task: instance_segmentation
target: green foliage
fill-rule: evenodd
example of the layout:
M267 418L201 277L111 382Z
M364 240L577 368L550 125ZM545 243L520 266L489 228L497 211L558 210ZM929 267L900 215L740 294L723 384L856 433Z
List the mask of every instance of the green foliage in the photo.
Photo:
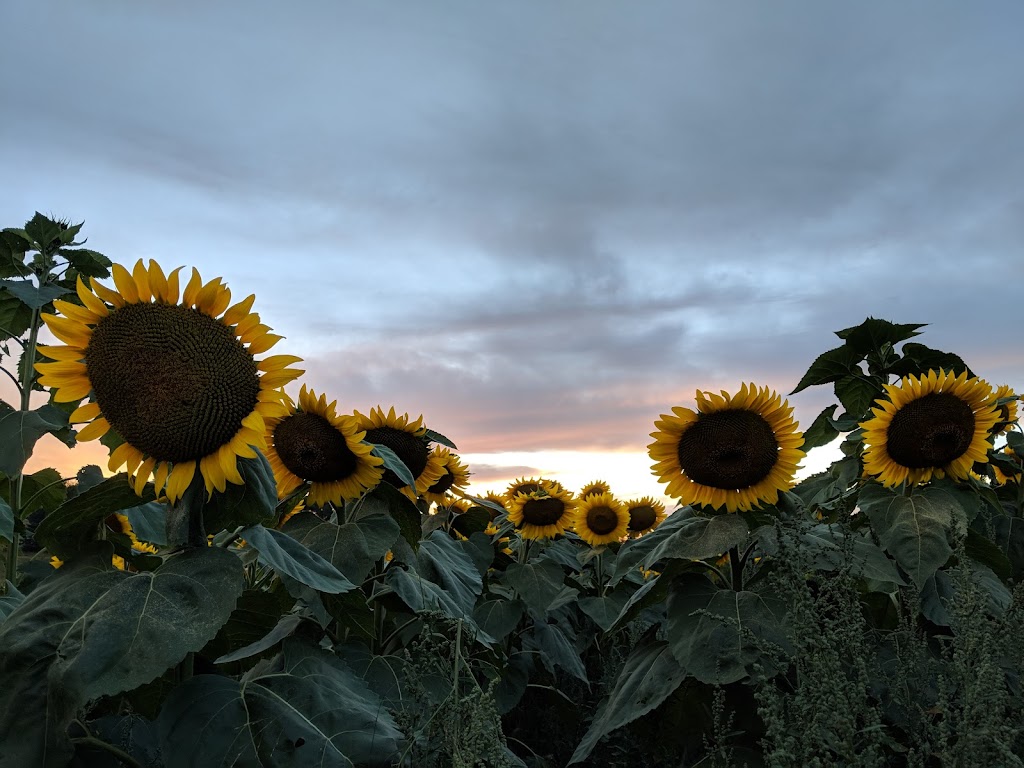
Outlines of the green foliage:
M68 426L67 415L52 405L45 405L31 411L10 411L0 419L0 471L8 475L19 475L31 455L36 442L44 434L61 430Z
M331 594L338 594L354 589L355 585L344 576L331 562L284 533L258 525L243 529L240 534L259 555L260 562L312 589Z

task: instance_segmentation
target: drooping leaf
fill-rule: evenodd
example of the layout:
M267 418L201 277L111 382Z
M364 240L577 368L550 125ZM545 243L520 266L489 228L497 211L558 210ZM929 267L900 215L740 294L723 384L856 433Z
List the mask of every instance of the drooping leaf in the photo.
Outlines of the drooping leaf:
M483 600L474 608L473 617L481 629L498 641L502 640L515 629L524 614L523 604L517 600L509 600L501 598Z
M70 558L94 537L96 524L111 514L137 506L140 501L149 501L153 499L152 487L147 485L141 498L136 494L126 474L122 473L107 479L76 497L67 501L45 517L36 530L35 537L38 542L63 560Z
M355 588L354 584L350 581L330 562L284 533L273 529L268 529L256 524L242 530L240 536L259 552L259 559L263 563L307 586L319 591L334 594L343 593Z
M880 386L871 380L867 380L860 376L848 376L837 380L834 386L835 394L843 405L849 418L859 420L869 415L869 408L875 399L883 396L883 391Z
M257 642L271 631L288 611L292 609L295 601L283 590L270 591L256 590L246 590L239 598L229 618L218 631L216 636L203 648L203 655L211 659L227 655L239 649Z
M925 583L921 590L920 598L922 614L930 621L941 626L953 626L953 604L960 596L960 580L964 579L960 567L935 572ZM1007 609L1012 601L1012 594L991 569L972 561L969 565L969 579L971 586L979 592L988 612L994 616L999 616Z
M389 515L398 523L402 536L413 550L418 549L421 536L421 514L413 502L390 484L382 482L372 491L363 497L358 503L357 518L377 514Z
M448 438L442 434L428 428L425 432L425 436L428 440L442 444L453 450L457 450L457 446Z
M516 563L509 565L503 575L504 582L514 590L517 597L525 603L535 617L543 617L556 597L563 588L565 575L561 566L551 560L537 560L524 563Z
M589 683L583 663L578 652L559 624L552 624L542 621L536 621L529 632L524 636L523 645L524 649L531 649L539 651L539 658L548 671L554 673L556 668L560 668L589 687Z
M0 497L0 538L9 541L13 541L14 527L14 512L5 500Z
M911 577L919 587L947 561L952 553L947 531L955 524L965 525L966 513L951 494L936 488L915 489L910 496L901 495L874 482L862 488L859 500L860 507L868 516L882 546Z
M700 560L720 556L731 548L742 544L747 539L748 529L746 521L737 514L723 514L710 517L689 517L670 535L665 538L646 558L645 567L651 569L657 561L673 559Z
M293 635L302 620L302 616L295 614L289 614L282 617L278 622L267 634L250 644L215 659L213 663L220 664L229 663L254 656L274 647L283 640Z
M655 709L673 693L683 680L686 674L673 655L667 642L648 639L633 650L627 659L608 697L602 702L592 723L570 759L570 765L584 762L604 736Z
M303 512L290 519L283 530L308 548L330 562L350 581L357 584L365 579L376 562L387 553L400 535L399 525L391 516L384 514L374 514L361 516L354 521L339 525L324 521L311 513Z
M60 474L54 468L46 468L22 477L22 508L18 516L24 519L41 510L49 514L64 502L66 489ZM0 474L0 496L10 502L13 496L13 488L10 478Z
M441 531L437 531L422 541L417 556L417 569L421 576L443 587L448 594L459 604L464 613L471 615L477 598L482 593L483 585L481 576L472 559L460 543Z
M44 434L66 428L68 424L67 415L48 403L33 411L12 411L0 418L0 472L13 476L19 474L31 455L36 442Z
M0 627L0 678L13 683L0 689L0 764L44 766L64 766L71 751L64 732L72 717L86 701L132 689L157 677L192 651L200 650L227 618L242 587L242 567L236 556L221 549L192 550L169 559L156 571L130 574L111 566L111 544L99 541L41 583Z
M24 601L25 597L11 581L5 581L5 590L3 594L0 594L0 623L4 620Z
M770 650L768 644L790 653L791 646L783 631L781 621L785 613L785 606L778 600L752 592L718 588L704 576L682 574L673 581L667 604L667 636L673 655L687 673L708 684L726 684L739 681L751 673L753 664L760 660L769 668Z
M799 548L811 556L815 569L827 571L837 571L845 567L854 576L900 585L906 584L895 565L871 539L857 533L847 530L836 524L820 523L800 530L797 539Z
M192 678L171 692L157 721L166 768L231 765L240 768L321 768L390 763L397 754L401 732L380 700L359 677L333 655L295 640L287 640L280 655L264 670L241 681L219 676L202 675Z
M166 524L169 505L162 502L154 501L123 510L123 514L127 516L136 536L140 541L160 547L167 545Z
M16 297L24 304L32 309L38 309L49 303L54 299L71 292L70 290L59 285L49 284L37 286L34 281L30 280L0 280L0 287Z
M840 433L830 422L837 408L836 404L825 408L816 418L804 434L804 443L800 448L805 451L831 443Z
M392 449L382 444L373 444L372 454L381 458L384 460L384 467L392 472L402 481L404 485L414 489L415 485L415 478L411 471Z
M606 633L614 624L632 595L638 590L631 585L624 583L602 596L593 595L582 598L578 601L580 610L592 619Z
M255 458L239 458L236 466L244 482L240 485L229 483L224 492L214 493L211 499L205 504L203 516L207 532L212 534L222 530L232 530L241 525L251 525L269 523L276 518L277 495L276 484L272 469L263 454L258 451Z
M0 287L0 340L10 338L20 338L29 328L32 322L32 310L18 298Z
M931 370L948 370L957 375L966 371L969 377L974 375L962 358L955 354L945 352L916 343L906 343L902 349L903 357L888 368L888 372L901 377L913 374L919 377Z

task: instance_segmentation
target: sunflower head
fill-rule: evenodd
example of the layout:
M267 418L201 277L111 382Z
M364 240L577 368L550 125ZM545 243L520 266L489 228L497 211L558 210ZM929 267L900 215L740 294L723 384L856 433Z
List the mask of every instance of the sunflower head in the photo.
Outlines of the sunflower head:
M527 493L519 492L508 504L508 519L518 530L523 539L532 539L537 540L553 538L572 526L576 503L570 494L563 489L549 487Z
M627 536L629 516L624 504L614 498L612 494L606 493L592 493L578 501L574 516L574 529L581 539L595 547L614 542Z
M356 499L379 483L383 475L383 460L371 453L372 447L364 442L366 433L358 428L357 420L352 416L336 414L336 400L328 403L325 395L318 396L304 385L300 391L297 406L288 401L285 415L267 420L266 454L277 481L279 498L285 498L305 482L311 483L307 502L314 506L323 506Z
M536 477L524 478L515 479L507 488L500 503L507 508L510 502L520 493L555 492L571 495L558 481Z
M743 384L737 394L696 392L697 410L675 407L655 423L654 442L647 447L654 462L653 471L667 486L667 494L685 504L709 506L714 509L726 508L728 512L747 511L763 503L776 503L779 492L792 488L797 464L805 454L800 448L804 441L792 416L792 408L776 393L765 387Z
M966 479L975 463L986 463L991 431L999 417L990 386L983 380L968 376L966 370L955 376L952 372L930 370L925 376L906 376L896 385L885 385L886 399L876 400L871 410L874 417L859 425L864 429L864 442L867 447L864 457L865 474L875 476L884 486L893 487L906 483L914 485L945 476L960 480Z
M1018 416L1018 397L1012 388L1008 385L999 385L993 393L993 400L997 401L1012 398L1006 402L1000 405L997 402L998 414L998 420L993 429L992 435L1001 434L1009 430L1010 427L1017 422Z
M648 496L625 502L626 510L629 516L628 532L631 537L638 537L653 530L666 519L665 504Z
M1024 460L1008 445L1003 447L1002 453L1011 459L1017 466L1022 468L1015 472L1011 470L1005 470L993 462L992 469L996 484L1005 485L1011 483L1019 483L1024 469Z
M386 414L380 406L372 408L368 416L356 411L354 415L359 429L366 432L365 440L370 443L382 445L392 450L410 471L415 481L415 489L405 488L405 484L392 470L384 469L383 480L397 488L402 488L413 498L424 493L443 476L444 470L439 460L431 453L422 416L411 422L408 412L398 416L393 406Z
M156 547L149 543L140 541L134 531L127 515L120 513L116 513L107 518L107 524L110 529L118 533L121 533L128 537L134 551L142 553L156 554L158 551Z
M76 291L81 304L56 299L54 305L60 315L43 314L44 323L65 346L39 346L40 353L55 362L37 363L41 384L54 388L56 402L91 400L71 413L71 423L89 422L78 432L78 440L98 439L112 429L124 442L111 453L109 467L113 472L125 464L139 494L152 474L157 495L165 488L170 502L176 502L199 472L209 494L243 482L237 467L238 457L253 458L264 448L265 419L282 413L283 386L303 373L289 367L300 359L286 354L256 360L279 340L251 309L254 295L231 306L231 292L218 277L204 284L196 269L179 297L178 268L167 274L152 260L147 268L140 259L131 272L119 263L112 266L114 290L91 278L89 286L79 277Z
M423 497L429 502L443 503L452 489L463 489L468 485L470 474L467 466L461 462L459 457L451 452L447 447L438 445L432 452L432 456L443 469L443 475L423 493Z
M610 493L610 487L608 483L602 480L594 480L583 487L578 494L578 498L582 500L592 495L605 494Z

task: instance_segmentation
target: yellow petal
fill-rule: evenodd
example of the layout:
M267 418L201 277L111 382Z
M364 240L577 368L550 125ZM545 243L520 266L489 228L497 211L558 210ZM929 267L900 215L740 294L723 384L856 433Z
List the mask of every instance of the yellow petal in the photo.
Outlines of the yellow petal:
M265 334L249 344L248 351L252 354L258 354L266 351L273 347L277 342L285 337L273 334Z
M260 385L265 387L278 388L300 377L305 372L302 370L288 369L263 374L260 378Z
M211 309L217 301L219 292L222 290L221 278L214 278L197 293L195 301L195 307L207 315L213 315Z
M158 497L165 484L170 470L170 463L165 461L160 463L155 467L154 482L154 491Z
M282 369L293 364L303 362L302 358L292 355L280 354L267 357L260 361L257 366L259 371L269 372Z
M209 308L209 314L213 317L218 317L223 313L230 303L231 297L231 292L229 288L222 286L215 299Z
M52 360L71 362L76 362L81 360L84 355L84 350L73 347L63 346L57 346L37 345L36 349L38 353Z
M247 297L230 308L225 313L222 319L225 325L236 325L248 315L255 299L255 294L252 294Z
M190 307L195 306L196 299L202 287L202 279L197 269L193 267L191 277L183 293L183 305Z
M85 364L77 361L57 361L59 362L41 363L36 363L35 367L38 372L45 375L55 375L64 377L71 376L75 377L86 376L87 369Z
M104 417L99 417L77 432L77 438L78 442L87 442L101 437L106 434L110 427L109 423Z
M136 466L143 458L136 448L127 443L123 443L112 451L108 463L108 467L110 471L115 472L136 456L139 458L135 461Z
M177 304L179 297L179 273L182 267L178 267L173 270L167 276L167 282L166 301L170 304Z
M139 299L138 290L134 280L131 274L124 266L114 263L111 268L113 280L118 291L124 299L126 303L138 303Z
M75 402L89 395L91 391L91 385L86 381L83 382L61 386L56 392L53 397L55 402Z
M64 316L82 323L95 324L101 318L86 308L57 298L53 302L54 307Z
M231 449L230 444L225 444L218 452L218 458L220 467L227 481L233 484L240 485L244 483L237 468L237 458L233 450Z
M92 290L99 298L117 308L124 306L126 302L124 297L119 293L106 287L95 278L90 278L90 283Z
M149 284L154 300L158 302L167 302L167 281L161 267L156 261L151 259L149 263L148 278Z
M89 402L80 406L73 412L69 418L69 422L73 424L89 421L96 418L101 415L101 410L97 402Z
M166 491L168 499L173 503L177 501L189 487L193 479L196 468L196 461L188 461L174 464L173 468L168 478Z
M76 291L83 305L99 317L104 317L110 313L103 301L88 289L80 275L76 279Z
M146 485L151 475L156 462L156 458L150 457L143 463L135 477L134 483L134 487L136 494L141 496Z
M84 349L88 344L91 337L91 331L88 327L70 319L56 316L46 313L39 315L46 324L51 333L66 344Z
M137 290L139 302L148 303L152 300L152 293L150 285L149 274L142 260L139 258L133 269L132 274Z

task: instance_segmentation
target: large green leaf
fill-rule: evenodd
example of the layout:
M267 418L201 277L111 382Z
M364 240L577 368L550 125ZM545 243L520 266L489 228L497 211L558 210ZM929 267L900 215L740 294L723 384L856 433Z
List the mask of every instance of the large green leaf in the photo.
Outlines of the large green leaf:
M895 324L885 320L869 317L859 325L835 332L838 337L845 340L846 345L863 355L879 350L885 345L893 345L918 335L918 329L923 328L927 324Z
M389 515L398 523L402 536L413 550L418 549L421 536L421 515L414 502L388 483L380 483L375 489L356 502L356 518L378 514Z
M140 501L147 502L153 500L152 486L147 486L141 499L136 493L127 475L122 473L109 478L66 502L44 518L36 530L35 537L38 542L60 558L66 560L74 556L85 544L93 539L96 524L111 514L138 506Z
M35 444L42 435L68 427L67 415L52 405L47 404L33 411L11 411L0 419L0 472L13 476L19 474L32 454Z
M718 557L733 547L741 545L747 539L748 529L746 521L737 514L724 514L711 517L689 517L669 536L664 539L646 558L646 568L650 569L657 561L674 559L691 560L701 560L714 557Z
M966 513L953 495L939 488L916 489L908 496L897 493L872 482L862 489L859 499L860 508L867 515L882 546L910 576L919 588L948 560L952 552L947 532L954 524L965 527Z
M962 358L955 354L945 352L916 343L906 343L902 349L903 357L888 368L888 372L902 377L912 374L919 376L925 374L930 370L944 370L951 371L957 375L966 371L970 377L974 375Z
M673 580L667 603L667 635L673 655L687 673L708 684L726 684L739 681L751 673L753 664L759 660L768 663L762 652L778 647L788 652L792 649L780 624L786 609L780 601L752 592L720 589L704 576L684 574Z
M465 614L472 614L476 601L483 588L482 578L471 557L458 542L442 531L435 531L431 536L422 541L417 556L417 569L421 576L441 586L459 605Z
M840 433L833 425L831 420L838 406L833 404L825 408L815 419L810 426L804 433L804 442L801 448L805 451L831 443Z
M0 288L4 289L16 297L24 304L32 309L38 309L49 303L54 299L72 292L70 290L59 285L49 284L38 287L33 280L0 280Z
M848 345L844 345L821 354L811 365L796 387L790 394L795 394L810 386L833 382L855 371L859 371L858 364L864 359L864 354L858 352Z
M357 584L366 578L374 564L390 550L400 534L399 524L387 514L376 514L361 516L355 521L339 525L325 521L310 512L302 512L289 520L283 528L284 532L293 537L309 549L330 562L350 581Z
M474 608L473 617L480 628L496 640L502 640L515 629L524 614L523 604L517 600L508 600L501 598L483 600Z
M861 375L844 377L836 381L834 386L835 394L846 410L846 418L859 420L869 415L868 410L873 401L883 395L882 387L873 380L866 379Z
M14 295L0 288L0 339L12 338L20 338L28 329L32 321L32 310Z
M503 575L504 583L513 589L517 597L525 603L535 617L540 618L544 616L550 606L562 589L565 576L561 565L549 560L538 560L520 564L516 563L509 565Z
M14 527L14 513L12 509L4 499L0 498L0 538L9 541L13 541Z
M233 530L239 526L269 523L276 518L277 494L275 477L267 459L258 450L255 458L240 458L236 463L244 484L238 485L229 483L223 492L214 493L211 499L204 504L203 519L207 532L213 534L225 529Z
M214 664L225 664L256 656L276 646L282 641L295 633L304 618L298 614L289 614L282 617L274 627L265 635L245 646L215 659Z
M922 614L930 621L941 626L950 626L954 624L953 616L950 611L955 601L959 599L960 583L964 576L960 567L937 571L927 580L921 590L920 597ZM994 616L1001 616L1012 603L1012 594L993 571L985 566L971 561L967 577L973 589L976 589L985 605L987 612Z
M273 630L279 621L293 606L295 601L285 590L276 590L272 592L257 590L246 590L239 598L229 618L218 631L216 637L203 648L203 655L210 659L215 659L257 642Z
M592 619L603 631L607 631L613 626L631 597L638 589L634 586L624 582L610 592L602 596L589 596L581 598L578 602L580 610Z
M169 506L165 503L154 501L123 510L123 512L128 518L134 533L139 540L157 546L163 546L167 544L166 525Z
M386 704L389 708L397 710L402 708L402 685L405 675L406 659L401 656L373 654L365 645L351 642L335 647L335 655L343 661L345 665L360 677Z
M669 515L655 530L636 539L632 539L624 543L619 549L615 558L612 580L617 581L630 572L635 572L641 569L651 552L682 527L688 525L687 520L695 516L690 509L686 508Z
M203 674L187 681L169 695L157 721L166 768L217 768L230 765L239 768L339 768L392 762L397 754L401 733L380 700L359 677L333 655L291 639L271 664L240 680Z
M108 258L101 253L92 250L81 248L77 249L65 248L58 251L61 256L65 257L74 269L84 276L104 278L109 276L112 263Z
M415 488L415 477L406 465L391 448L381 444L373 444L372 454L383 459L385 469L390 470L406 487Z
M559 667L589 687L586 670L578 652L560 624L552 624L542 621L534 622L530 632L523 637L523 647L527 650L537 650L541 661L552 674Z
M132 574L114 569L111 563L111 545L100 542L42 582L0 627L0 678L11 683L0 688L0 765L64 766L71 751L64 731L77 710L89 700L130 690L150 681L183 659L187 653L200 650L227 619L242 587L242 568L237 556L220 549L193 550L170 558L157 571Z
M4 620L24 601L25 597L11 581L5 581L5 589L3 594L0 594L0 623Z
M601 704L593 721L571 758L570 765L584 761L603 737L622 726L653 710L674 692L687 674L674 657L667 642L649 639L634 649L627 659L608 697Z
M796 540L801 550L811 556L816 569L826 571L837 571L847 567L852 575L877 581L902 585L906 584L895 565L870 538L844 528L836 524L819 523L798 531Z
M251 546L258 551L261 562L307 586L319 591L334 594L343 593L355 588L354 584L343 575L332 563L282 532L256 525L242 530L240 535Z

